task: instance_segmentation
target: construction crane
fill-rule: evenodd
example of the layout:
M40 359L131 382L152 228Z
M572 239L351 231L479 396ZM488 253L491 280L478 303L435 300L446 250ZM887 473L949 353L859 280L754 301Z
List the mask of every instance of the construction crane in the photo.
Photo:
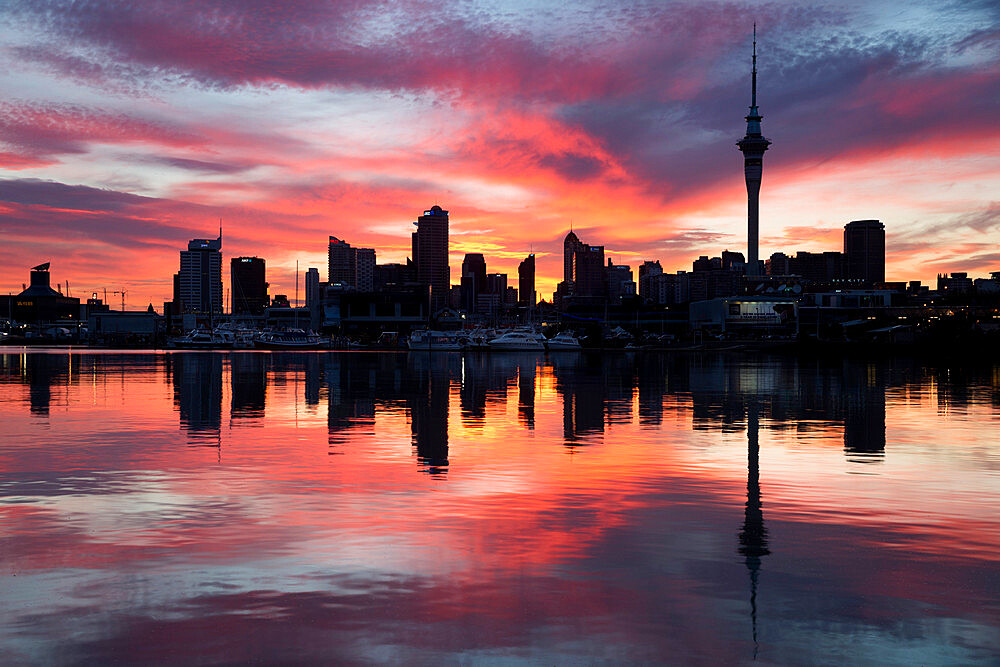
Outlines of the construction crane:
M111 294L114 295L121 295L121 311L123 312L125 311L127 290L123 289L119 291L112 291Z
M124 287L120 290L109 291L106 287L102 288L104 297L103 302L104 306L109 306L108 295L120 295L121 299L121 311L125 312L127 290ZM98 292L93 292L93 296L96 300Z

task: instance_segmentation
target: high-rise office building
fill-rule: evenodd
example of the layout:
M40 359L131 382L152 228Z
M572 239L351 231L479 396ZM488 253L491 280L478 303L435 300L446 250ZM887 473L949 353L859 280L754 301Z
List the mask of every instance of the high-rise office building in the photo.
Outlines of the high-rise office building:
M647 301L657 302L657 298L654 292L654 276L663 274L662 266L658 260L654 261L647 260L639 267L638 276L638 295Z
M844 228L844 242L845 274L847 278L859 279L872 283L885 281L885 233L883 223L877 220L858 220L848 223Z
M461 292L461 307L470 313L475 311L478 297L485 290L486 272L486 262L482 253L467 253L463 261L460 286Z
M572 282L573 278L573 258L576 251L585 245L579 239L575 233L571 230L564 239L564 270L563 281L568 284Z
M615 265L609 257L606 269L607 292L608 296L612 303L620 303L623 298L635 296L636 292L636 285L633 278L633 273L630 266L626 265Z
M518 270L518 284L519 304L530 308L535 306L536 302L535 281L535 255L532 253L519 263Z
M431 288L431 302L432 310L437 310L448 305L450 284L449 249L449 221L448 212L436 205L423 213L414 224L418 228L412 234L412 258L416 268L416 281Z
M357 248L355 251L355 272L354 285L357 291L362 292L372 292L374 289L374 273L376 262L376 250L369 248Z
M607 292L606 288L604 256L604 246L594 246L580 243L573 254L572 275L572 292L573 296L590 297L606 296Z
M269 303L265 273L265 259L257 257L236 257L231 260L230 276L231 280L231 308L233 314L262 314Z
M222 263L221 249L222 244L221 230L217 240L205 239L190 240L187 251L180 251L179 292L182 312L201 313L223 313Z
M756 32L754 27L752 66L752 96L750 112L745 118L747 125L746 135L737 144L744 157L745 179L748 197L748 237L747 276L758 276L760 271L758 241L759 233L759 193L762 176L762 157L771 142L762 135L761 126L762 117L758 110L756 94Z
M329 236L328 257L328 282L351 286L355 286L356 272L356 260L355 249L348 243L334 236Z
M320 281L318 268L310 267L305 274L305 306L310 307L319 296L319 285Z

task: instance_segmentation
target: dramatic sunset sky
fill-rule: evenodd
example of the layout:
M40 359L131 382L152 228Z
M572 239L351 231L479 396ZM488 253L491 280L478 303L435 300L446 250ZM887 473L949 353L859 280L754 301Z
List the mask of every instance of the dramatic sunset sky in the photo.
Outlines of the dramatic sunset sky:
M761 202L761 252L841 249L843 224L855 218L878 218L887 226L887 279L933 279L936 272L963 270L979 276L1000 268L1000 7L996 2L697 3L423 2L161 0L146 2L13 0L0 4L4 29L0 37L0 277L3 291L18 292L30 266L52 260L53 283L69 280L75 296L126 287L130 308L163 303L187 239L213 236L223 218L227 287L229 256L265 256L272 293L294 293L294 265L317 266L325 280L327 235L377 250L379 262L405 260L415 217L435 203L451 211L452 281L457 282L464 253L484 252L489 270L516 274L517 262L532 249L539 259L539 295L548 298L561 272L561 241L571 223L584 242L605 245L608 257L636 268L644 259L659 259L666 270L688 269L698 255L745 249L746 195L736 140L743 135L749 99L751 24L758 21L760 105L765 135L774 142L766 157Z

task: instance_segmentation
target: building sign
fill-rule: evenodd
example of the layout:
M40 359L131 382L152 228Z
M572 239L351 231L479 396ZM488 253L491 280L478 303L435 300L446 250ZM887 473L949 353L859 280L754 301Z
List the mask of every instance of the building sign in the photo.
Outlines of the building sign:
M778 324L786 322L794 315L794 303L790 302L758 301L747 300L728 303L728 312L726 318L727 322L742 322L749 323L753 322Z

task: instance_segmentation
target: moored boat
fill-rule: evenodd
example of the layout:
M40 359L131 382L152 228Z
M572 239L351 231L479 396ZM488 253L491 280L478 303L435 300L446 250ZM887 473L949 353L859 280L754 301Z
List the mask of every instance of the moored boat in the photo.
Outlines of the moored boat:
M535 332L518 330L508 331L489 341L489 347L494 350L521 350L532 351L536 350L540 351L545 349L543 341L545 339Z
M324 342L320 336L314 333L292 328L294 329L275 329L262 332L254 338L254 347L258 349L287 350L308 350L325 349L330 346Z
M461 350L463 345L462 341L456 332L452 332L431 330L416 330L411 333L407 345L410 350L439 351L452 351Z
M574 335L569 332L561 332L545 342L545 346L549 351L562 350L577 350L581 349L581 343Z
M182 336L170 339L167 344L168 348L183 349L204 349L208 350L217 349L228 349L233 347L233 343L232 339L226 337L215 333L206 329L197 329L187 332Z

